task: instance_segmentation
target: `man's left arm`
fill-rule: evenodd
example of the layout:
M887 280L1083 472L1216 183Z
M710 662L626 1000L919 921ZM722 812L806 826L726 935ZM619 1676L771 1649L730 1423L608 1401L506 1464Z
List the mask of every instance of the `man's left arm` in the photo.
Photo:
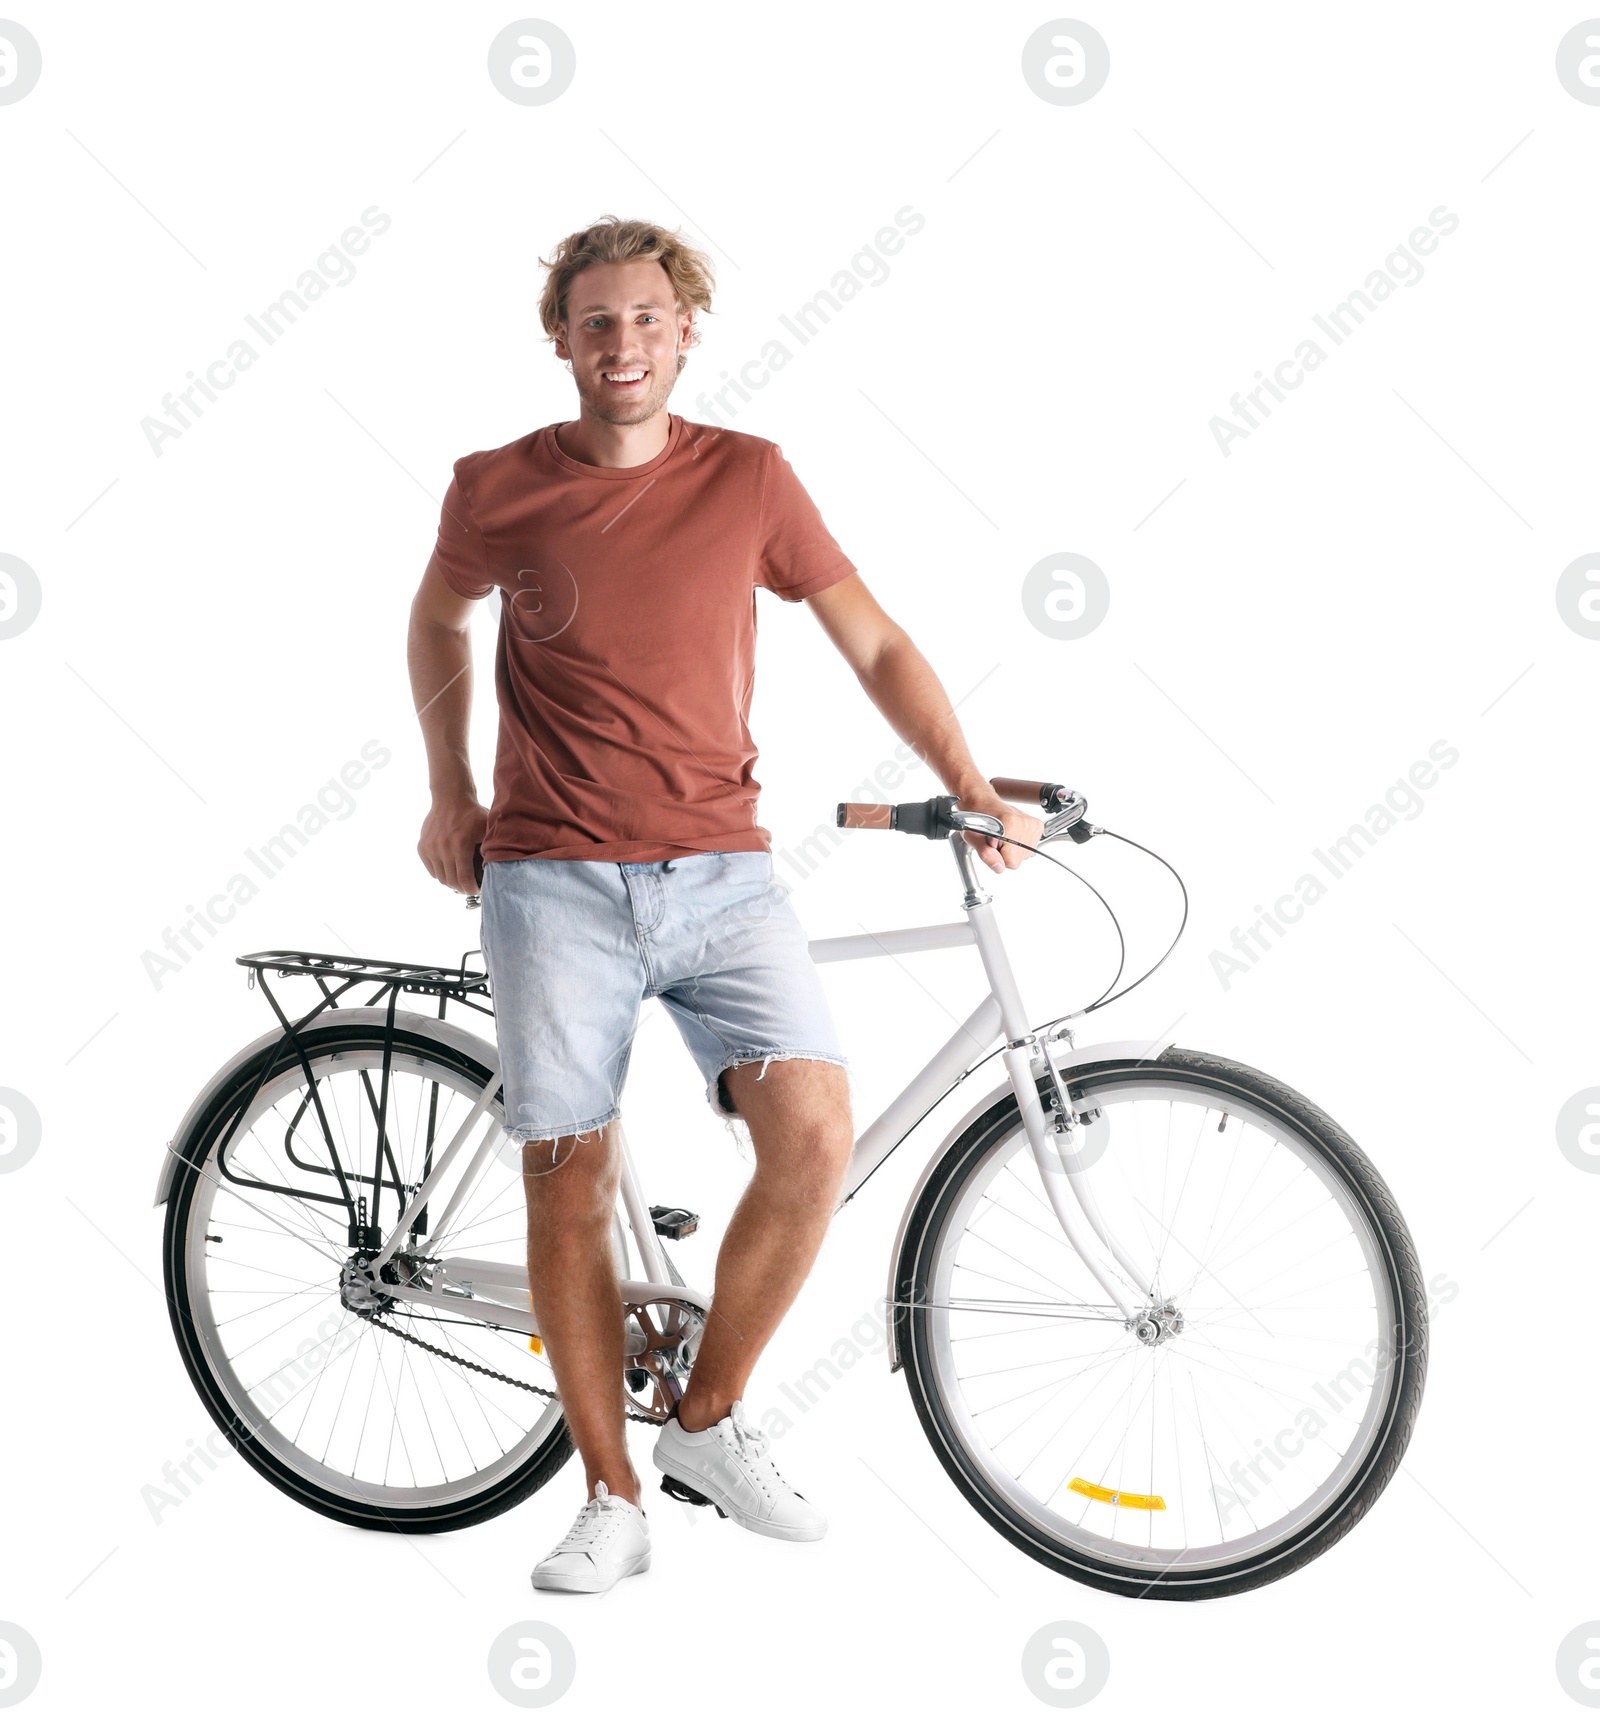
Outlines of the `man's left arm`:
M935 672L904 630L882 610L858 574L853 574L809 597L807 603L879 711L965 808L1000 817L1008 836L1037 847L1043 822L1003 801L976 766L947 695ZM982 860L996 872L1022 865L1032 854L970 832L965 837Z

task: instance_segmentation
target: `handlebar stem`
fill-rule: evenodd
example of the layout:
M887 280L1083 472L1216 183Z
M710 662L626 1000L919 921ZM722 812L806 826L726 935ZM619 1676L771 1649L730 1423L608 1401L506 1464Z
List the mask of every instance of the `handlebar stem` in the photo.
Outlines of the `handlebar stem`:
M966 843L961 832L957 831L950 834L949 843L954 853L965 890L963 904L965 908L970 909L984 904L993 898L980 884L977 877L972 856L973 849Z

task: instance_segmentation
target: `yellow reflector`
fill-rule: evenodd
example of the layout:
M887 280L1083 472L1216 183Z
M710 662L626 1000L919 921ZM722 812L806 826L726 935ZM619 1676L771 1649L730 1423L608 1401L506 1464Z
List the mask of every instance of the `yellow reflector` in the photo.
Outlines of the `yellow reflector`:
M528 1341L528 1349L534 1353L542 1355L543 1351L542 1339L538 1335L530 1334Z
M1165 1510L1166 1504L1160 1495L1145 1495L1121 1491L1094 1484L1080 1478L1073 1478L1068 1485L1069 1489L1092 1500L1118 1507L1137 1510L1154 1511Z

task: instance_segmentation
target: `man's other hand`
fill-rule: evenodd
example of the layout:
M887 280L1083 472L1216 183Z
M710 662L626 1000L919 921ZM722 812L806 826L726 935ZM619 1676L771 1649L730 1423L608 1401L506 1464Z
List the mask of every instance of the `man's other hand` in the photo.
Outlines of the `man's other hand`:
M417 851L429 873L442 883L460 893L470 895L478 893L479 886L474 873L474 854L481 846L489 819L489 811L475 799L444 803L435 799L424 822Z

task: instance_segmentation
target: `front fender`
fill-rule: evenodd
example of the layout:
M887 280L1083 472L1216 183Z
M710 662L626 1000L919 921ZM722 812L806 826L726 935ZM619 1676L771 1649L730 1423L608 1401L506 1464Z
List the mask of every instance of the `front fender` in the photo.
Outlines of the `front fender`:
M963 1134L1000 1100L1014 1094L1009 1078L973 1105L964 1117L952 1128L930 1158L917 1182L913 1185L894 1240L889 1267L886 1315L888 1322L890 1372L900 1369L894 1313L896 1274L910 1218L925 1185L945 1155ZM1061 1041L1052 1041L1049 1050L1064 1081L1075 1071L1108 1061L1159 1061L1163 1050L1155 1050L1149 1040L1114 1041L1073 1049Z
M169 1200L179 1163L179 1149L184 1146L198 1118L206 1110L218 1088L242 1065L256 1058L265 1058L283 1038L282 1028L274 1027L232 1055L197 1095L171 1141L159 1176L154 1205L159 1207ZM482 1065L491 1075L499 1070L497 1047L462 1027L436 1017L397 1009L394 1025L416 1034L428 1036ZM378 1005L324 1010L312 1024L316 1027L373 1027L381 1034L386 1024L386 1012Z

